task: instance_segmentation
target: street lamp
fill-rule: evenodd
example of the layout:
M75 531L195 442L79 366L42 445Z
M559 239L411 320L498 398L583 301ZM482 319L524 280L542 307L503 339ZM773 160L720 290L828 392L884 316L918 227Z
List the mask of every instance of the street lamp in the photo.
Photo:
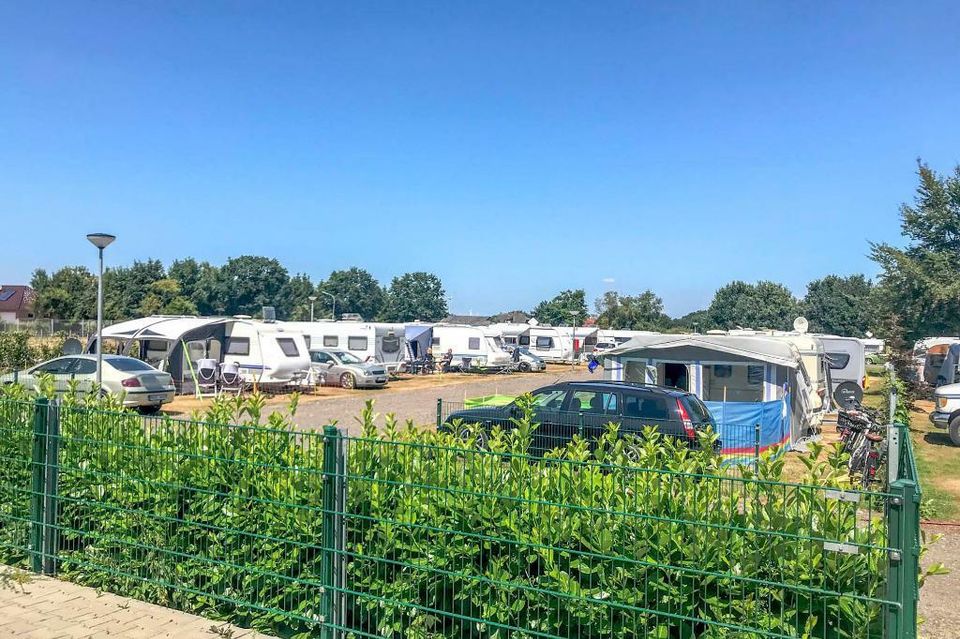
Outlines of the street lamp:
M96 352L97 357L96 376L96 390L100 393L102 378L102 334L103 312L103 251L108 246L117 238L113 235L101 233L93 233L86 236L88 240L98 249L99 265L97 307L97 329Z
M336 320L336 300L335 296L327 292L321 290L320 293L327 296L331 298L332 304L332 317L335 322Z
M569 313L573 318L573 324L572 343L573 341L572 353L571 366L573 367L575 363L576 359L577 351L577 342L576 333L579 314L578 310L570 310Z
M307 297L310 302L310 321L313 322L314 320L314 302L318 299L316 295L312 295Z

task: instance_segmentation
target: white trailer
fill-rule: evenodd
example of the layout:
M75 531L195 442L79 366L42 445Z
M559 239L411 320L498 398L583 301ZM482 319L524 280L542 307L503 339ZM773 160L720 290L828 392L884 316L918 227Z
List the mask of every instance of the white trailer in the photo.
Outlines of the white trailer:
M830 376L833 389L833 397L839 407L849 407L862 399L866 373L865 350L863 341L857 338L828 335L817 335L823 346L830 371Z
M365 362L383 363L388 370L396 370L406 356L405 324L324 320L316 322L284 322L285 326L303 333L307 338L307 347L345 350L356 356Z
M488 327L437 324L432 327L431 347L434 358L438 361L450 350L455 361L460 361L465 369L474 368L504 368L512 363L511 355L501 347L499 334Z
M489 330L495 333L500 338L502 345L509 350L515 347L529 347L531 343L531 334L530 332L533 327L529 324L523 323L499 323L488 326Z
M625 343L634 337L641 335L655 335L659 333L652 331L648 331L617 329L599 329L597 333L597 341L594 348L595 353L603 352L617 347Z

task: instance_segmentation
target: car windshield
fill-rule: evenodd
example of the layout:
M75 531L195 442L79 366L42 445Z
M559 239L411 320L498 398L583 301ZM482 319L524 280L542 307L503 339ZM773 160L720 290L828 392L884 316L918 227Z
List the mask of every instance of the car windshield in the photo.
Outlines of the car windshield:
M331 353L337 358L344 364L359 364L363 362L360 359L351 353L343 351L336 351Z
M122 372L139 372L154 371L155 369L145 362L129 357L113 357L106 359L106 362L115 369Z

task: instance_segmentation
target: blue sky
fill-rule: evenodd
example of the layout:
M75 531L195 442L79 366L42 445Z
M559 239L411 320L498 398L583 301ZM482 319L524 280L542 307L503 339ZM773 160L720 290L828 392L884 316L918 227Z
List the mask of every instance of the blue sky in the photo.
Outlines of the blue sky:
M34 268L95 263L84 233L105 230L120 236L107 257L113 263L192 256L216 262L241 254L266 254L319 280L334 269L360 265L385 282L402 271L427 270L442 276L454 311L479 313L530 307L563 288L584 287L591 300L610 287L630 294L650 288L662 296L670 313L679 314L707 305L715 288L733 279L777 279L801 294L808 280L832 273L874 272L867 241L899 241L898 204L913 197L917 156L944 172L960 161L960 5L954 2L687 2L351 2L1 2L0 9L0 208L6 238L0 256L0 282L24 282Z

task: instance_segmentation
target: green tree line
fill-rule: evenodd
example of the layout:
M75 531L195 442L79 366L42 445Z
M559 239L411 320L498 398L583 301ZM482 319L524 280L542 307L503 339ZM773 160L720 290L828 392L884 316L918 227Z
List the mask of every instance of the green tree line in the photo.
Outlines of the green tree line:
M104 316L109 322L156 314L183 315L247 315L259 317L264 306L273 306L280 320L305 320L310 318L311 297L318 298L313 302L315 319L328 318L345 313L357 313L365 319L402 322L415 320L438 321L447 315L446 295L441 280L431 273L413 272L394 277L388 286L381 285L367 270L355 267L332 272L327 279L315 283L307 274L291 274L277 259L259 256L239 256L219 266L189 258L176 260L167 268L158 260L135 261L132 265L107 268L104 273ZM36 316L70 320L89 319L96 316L96 276L84 266L66 266L49 275L43 268L34 271L30 285L36 290Z

